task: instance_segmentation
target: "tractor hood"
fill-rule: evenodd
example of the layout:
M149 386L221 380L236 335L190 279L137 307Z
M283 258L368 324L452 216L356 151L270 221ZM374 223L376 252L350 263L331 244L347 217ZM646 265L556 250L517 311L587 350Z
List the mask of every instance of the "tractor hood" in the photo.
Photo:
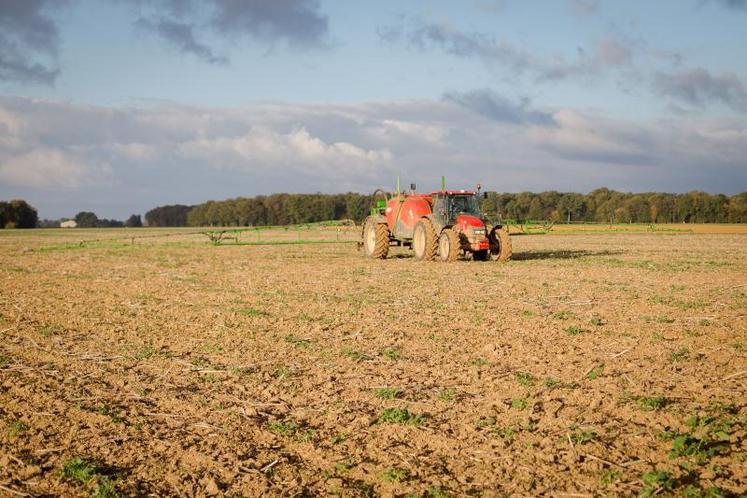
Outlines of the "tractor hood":
M485 228L485 225L481 219L475 216L467 214L460 214L457 218L457 225L460 231L467 231L468 227L477 228Z

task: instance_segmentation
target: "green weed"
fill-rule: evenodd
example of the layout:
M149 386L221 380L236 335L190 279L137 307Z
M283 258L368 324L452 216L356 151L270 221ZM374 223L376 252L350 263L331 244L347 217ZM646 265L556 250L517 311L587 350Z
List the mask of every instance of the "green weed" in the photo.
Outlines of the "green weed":
M313 429L303 426L296 421L290 418L271 421L266 424L266 428L271 432L278 436L285 437L301 442L309 442L313 437L314 433Z
M282 380L290 376L290 370L287 368L282 366L277 368L273 371L273 377L278 380Z
M560 320L565 320L569 318L575 317L575 314L571 312L565 311L557 311L551 314L552 318Z
M543 381L543 385L548 388L552 388L559 385L560 381L551 377L546 377Z
M661 409L669 403L666 397L662 396L648 397L642 396L633 398L641 409L648 411L657 411Z
M92 498L117 498L124 495L120 494L117 489L117 483L113 481L107 476L98 476L97 481L96 487L91 494Z
M363 361L372 359L367 355L354 349L348 348L344 348L340 351L343 355L357 362Z
M94 462L78 457L64 461L59 475L65 480L75 482L82 485L89 486L95 482L95 486L91 492L92 498L116 498L123 495L119 494L117 482L107 475L105 470L100 466Z
M622 475L620 471L609 469L603 469L599 475L599 482L602 487L606 487L620 479Z
M439 391L437 395L437 398L442 401L447 402L453 401L455 399L456 389L454 388L447 388Z
M572 335L578 335L586 332L588 331L577 326L573 325L573 326L566 327L566 328L562 330L567 334Z
M740 352L744 351L744 347L742 343L740 342L734 342L736 343L729 344L729 347L733 349L735 351Z
M605 367L604 363L599 365L591 369L587 375L588 380L594 380L603 375Z
M77 457L64 462L60 473L63 479L77 482L82 484L86 484L97 475L99 471L98 466L94 463L79 457Z
M126 422L124 418L119 415L115 410L106 404L102 404L97 407L95 411L100 414L106 416L110 418L112 422L116 423L120 423L124 424Z
M334 466L334 469L336 474L341 474L346 472L351 469L353 466L353 462L349 459L341 462L337 462Z
M535 381L535 377L529 373L517 371L514 376L518 383L525 387L532 387Z
M384 356L390 360L395 361L399 359L400 357L400 351L395 347L389 347L385 349L384 349L382 353L383 355Z
M525 410L528 406L528 402L527 398L516 398L511 400L510 404L513 409L521 410Z
M235 308L231 310L233 313L244 316L253 317L270 317L269 313L259 309L251 307L246 307L242 308Z
M28 426L23 422L18 420L18 421L13 422L10 426L8 430L8 437L12 440L28 429Z
M394 423L418 426L423 424L423 416L419 414L413 414L406 408L387 408L379 415L378 420L379 423Z
M745 423L736 417L726 417L700 416L696 415L689 418L686 422L688 429L684 434L676 431L666 431L659 434L659 439L672 440L672 446L668 456L673 459L682 457L692 458L698 463L704 463L714 456L728 452L729 447L730 435L736 425Z
M209 354L213 354L222 353L224 352L224 348L219 344L208 343L204 343L200 348L202 352Z
M401 393L400 389L392 387L383 387L375 389L375 395L382 399L396 399Z
M568 436L573 443L579 445L579 444L583 445L592 441L596 438L596 432L589 430L583 430L572 427L572 431L570 432Z
M668 358L671 363L680 362L686 360L690 357L690 352L688 348L684 347L672 351L668 354Z
M307 339L301 338L293 334L289 334L285 336L284 340L289 343L303 349L308 349L311 342Z
M664 491L670 491L676 486L676 481L672 478L670 474L664 471L657 471L655 468L654 470L644 473L641 477L644 487L639 493L639 498L650 498Z
M155 356L168 357L170 356L168 352L157 349L149 345L147 345L136 351L133 355L133 358L139 361L150 358Z
M386 482L401 482L406 479L409 475L409 471L405 469L395 467L387 469L382 473L382 479Z
M651 341L654 342L660 342L664 340L664 336L661 333L657 332L653 332L651 335Z
M49 337L61 334L64 330L63 326L55 325L46 325L37 329L37 333L45 337Z
M445 490L439 486L432 486L426 490L425 496L429 498L448 498L448 494L446 490Z

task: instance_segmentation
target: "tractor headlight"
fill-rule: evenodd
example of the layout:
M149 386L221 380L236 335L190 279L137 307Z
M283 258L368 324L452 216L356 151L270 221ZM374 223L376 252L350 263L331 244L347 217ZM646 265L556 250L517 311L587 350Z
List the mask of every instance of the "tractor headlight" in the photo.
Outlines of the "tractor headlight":
M473 230L476 237L485 237L486 233L486 230L481 228L477 228Z

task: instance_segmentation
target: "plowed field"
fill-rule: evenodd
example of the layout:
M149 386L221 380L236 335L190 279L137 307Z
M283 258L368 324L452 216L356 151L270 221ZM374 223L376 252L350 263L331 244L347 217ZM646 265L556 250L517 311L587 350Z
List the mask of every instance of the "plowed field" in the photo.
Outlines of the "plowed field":
M17 496L294 496L298 495L491 496L707 495L747 494L747 236L667 233L557 234L513 237L515 259L508 263L417 263L403 250L384 261L365 260L352 244L265 246L211 246L199 234L75 245L63 231L8 231L0 236L0 495Z

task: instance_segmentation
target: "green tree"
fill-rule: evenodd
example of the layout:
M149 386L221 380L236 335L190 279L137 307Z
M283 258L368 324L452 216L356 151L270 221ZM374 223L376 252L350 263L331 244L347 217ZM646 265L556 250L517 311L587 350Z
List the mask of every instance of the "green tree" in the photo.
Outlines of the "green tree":
M141 217L140 215L133 214L125 221L124 226L130 228L141 227L143 226L142 222Z
M99 220L95 213L91 212L78 212L74 218L78 228L92 228L97 226Z

